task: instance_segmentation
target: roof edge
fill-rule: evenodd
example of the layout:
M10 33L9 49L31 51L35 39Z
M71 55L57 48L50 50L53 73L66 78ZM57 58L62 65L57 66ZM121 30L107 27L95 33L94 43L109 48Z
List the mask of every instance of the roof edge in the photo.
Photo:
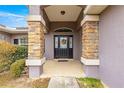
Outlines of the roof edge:
M6 32L11 34L20 33L28 33L28 28L27 27L25 28L21 27L23 28L19 27L20 28L14 28L3 26L5 25L0 25L0 31Z
M84 14L100 14L104 9L108 7L108 5L90 5L86 6L86 8L84 10Z

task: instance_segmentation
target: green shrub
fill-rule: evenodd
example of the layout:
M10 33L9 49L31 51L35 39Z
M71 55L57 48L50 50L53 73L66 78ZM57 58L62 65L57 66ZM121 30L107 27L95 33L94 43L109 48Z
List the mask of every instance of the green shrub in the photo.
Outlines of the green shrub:
M10 70L12 77L20 77L21 74L24 69L25 65L25 60L23 59L19 59L21 60L18 60L12 64L11 63Z
M24 70L25 64L25 60L24 59L21 59L16 61L19 65L21 70Z
M20 59L25 59L28 55L28 48L25 46L16 46L17 49L13 56L12 60L13 62Z
M26 46L16 46L5 41L0 40L0 72L2 72L10 69L10 65L16 61L17 60L21 59L25 59L26 58L28 54L28 50Z

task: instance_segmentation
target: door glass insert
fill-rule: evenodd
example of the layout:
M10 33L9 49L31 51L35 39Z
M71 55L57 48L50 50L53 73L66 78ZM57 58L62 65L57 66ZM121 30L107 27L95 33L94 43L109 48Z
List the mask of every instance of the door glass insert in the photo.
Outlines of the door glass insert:
M67 48L67 37L60 37L60 48Z
M55 37L55 48L58 48L58 37Z
M69 48L72 48L72 37L69 37Z

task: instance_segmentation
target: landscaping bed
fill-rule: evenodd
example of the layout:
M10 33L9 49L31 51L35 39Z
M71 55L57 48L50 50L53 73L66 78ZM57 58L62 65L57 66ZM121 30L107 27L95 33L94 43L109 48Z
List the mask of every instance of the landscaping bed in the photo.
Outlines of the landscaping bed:
M0 74L0 88L47 88L50 80L50 78L46 78L34 79L32 80L31 78L30 80L27 74L23 74L19 77L15 78L14 79L9 71L6 72L4 72ZM82 88L104 88L104 87L99 79L91 78L76 78L77 81L81 89Z
M104 88L104 87L99 79L91 78L87 78L89 77L85 78L77 78L77 81L81 89L82 88Z
M13 78L10 73L11 72L5 72L1 74L0 75L0 88L47 88L48 86L48 85L50 78L42 78L35 80L29 79L28 75L25 74L20 76L21 77L15 78Z
M0 87L5 87L9 88L13 87L16 88L14 87L21 88L26 88L31 87L29 88L37 87L35 88L41 87L46 88L48 86L49 78L44 78L36 80L32 80L28 78L28 70L26 66L25 65L25 59L27 58L28 54L28 50L26 46L19 46L13 45L5 41L0 40Z
M47 88L50 80L50 78L39 78L41 79L34 80L31 84L33 88Z

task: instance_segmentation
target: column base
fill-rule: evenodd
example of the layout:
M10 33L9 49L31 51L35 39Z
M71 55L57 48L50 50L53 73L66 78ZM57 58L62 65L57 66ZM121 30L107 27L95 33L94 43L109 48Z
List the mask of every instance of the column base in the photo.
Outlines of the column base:
M30 67L29 68L29 78L39 78L40 76L43 72L43 64L44 64L46 59L45 58L45 57L41 59L27 59L26 62L26 66Z
M29 78L39 78L43 71L43 65L39 66L29 66Z
M81 63L83 63L83 66L84 72L86 76L87 77L91 77L100 79L99 78L99 60L95 59L86 59L82 57L81 58Z
M84 72L86 76L87 77L91 77L100 79L99 78L99 66L93 66L83 65Z

